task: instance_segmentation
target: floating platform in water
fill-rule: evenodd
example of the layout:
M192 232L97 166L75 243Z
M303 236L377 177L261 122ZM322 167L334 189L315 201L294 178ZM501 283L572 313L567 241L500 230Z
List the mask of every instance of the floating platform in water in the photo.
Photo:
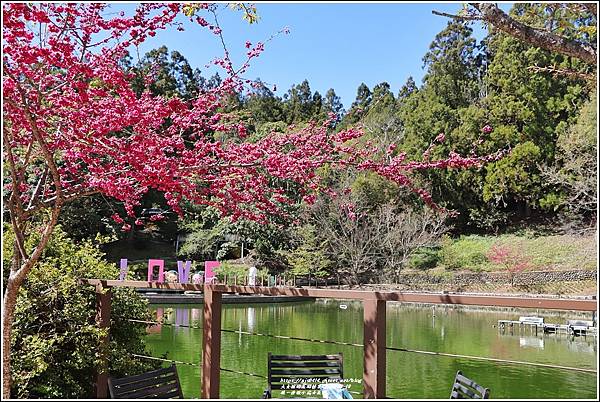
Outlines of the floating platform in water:
M520 317L519 320L498 320L498 328L504 331L508 329L512 332L517 327L520 333L528 330L535 333L537 335L538 331L547 334L551 333L581 336L585 336L589 335L593 336L597 336L597 327L595 326L593 321L575 320L568 320L566 324L549 323L545 323L543 317Z

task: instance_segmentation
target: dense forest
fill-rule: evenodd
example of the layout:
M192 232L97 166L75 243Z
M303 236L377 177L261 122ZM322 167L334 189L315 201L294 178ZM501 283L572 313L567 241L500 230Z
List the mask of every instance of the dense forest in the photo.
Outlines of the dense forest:
M178 250L178 256L196 260L215 259L224 260L239 257L241 241L259 265L275 272L313 273L319 275L341 274L350 281L386 280L403 268L415 250L437 244L443 234L502 234L524 225L557 233L573 233L594 227L596 216L597 122L596 118L595 67L567 56L537 48L492 28L483 40L477 41L468 22L450 19L445 29L437 34L423 58L425 73L421 86L410 77L396 94L385 81L371 88L361 83L349 110L345 110L333 87L324 94L312 90L308 79L291 87L283 97L276 96L270 86L257 79L247 93L233 93L223 101L222 112L228 121L245 121L248 141L256 141L271 132L281 132L311 124L328 124L331 131L357 126L365 131L364 146L377 147L382 156L404 152L409 160L434 160L453 151L463 155L481 155L505 149L505 157L481 167L463 170L438 169L416 174L413 180L431 193L434 202L445 209L437 212L426 207L419 197L374 174L321 170L321 174L330 189L309 206L301 202L301 194L296 194L297 203L288 206L294 221L273 216L269 225L220 218L218 212L209 207L187 206L184 221L169 213L165 199L158 191L149 194L137 211L147 222L124 234L105 217L123 207L98 195L75 202L64 211L60 223L75 239L92 238L98 233L110 234L138 245L151 238L174 242L178 234L187 235ZM219 84L220 76L204 77L180 52L163 46L147 53L140 61L130 57L123 60L123 68L130 70L141 92L150 77L152 93L189 100ZM516 19L537 26L556 25L563 35L595 43L595 24L590 13L566 14L557 19L546 6L517 3L509 13ZM212 133L218 141L236 141L240 138L223 133ZM294 194L294 186L288 186L289 193ZM155 213L166 218L157 221Z

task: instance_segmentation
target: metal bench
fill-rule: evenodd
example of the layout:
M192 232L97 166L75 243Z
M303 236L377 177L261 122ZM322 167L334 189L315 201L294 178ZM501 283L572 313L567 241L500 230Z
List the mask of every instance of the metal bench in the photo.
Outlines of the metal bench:
M535 325L542 326L544 323L544 318L542 317L537 317L533 316L531 317L525 316L521 316L523 317L519 317L519 322L520 324L531 325Z
M173 364L169 367L151 371L138 375L130 376L118 379L109 377L108 382L110 394L112 399L137 399L141 398L148 399L171 399L176 398L183 399L184 397L181 388L175 364Z
M472 380L464 376L460 370L457 372L450 396L450 399L489 399L490 392L488 388L485 388L479 385Z
M319 391L318 385L328 382L340 382L343 378L343 357L342 353L331 355L274 355L268 352L268 384L266 389L263 394L263 399L270 399L273 395L273 391L281 391L283 397L295 396L300 397L308 391ZM293 395L291 391L295 391Z
M589 328L593 327L593 322L591 321L579 320L568 320L567 323L568 328L570 333L574 335L585 335L587 332Z

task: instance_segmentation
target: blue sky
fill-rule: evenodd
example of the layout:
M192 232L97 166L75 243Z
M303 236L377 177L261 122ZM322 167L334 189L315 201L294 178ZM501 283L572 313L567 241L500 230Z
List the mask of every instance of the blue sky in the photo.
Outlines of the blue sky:
M397 92L410 75L419 84L424 73L422 59L435 35L446 26L448 18L433 15L432 10L456 13L463 7L460 2L439 3L256 3L260 22L250 25L242 19L242 14L227 8L225 4L220 5L218 15L225 39L233 60L238 65L245 60L245 41L262 41L287 26L290 30L290 34L278 36L266 46L265 52L255 59L246 77L260 79L277 87L276 95L282 96L293 85L308 79L312 90L317 90L324 95L328 88L334 88L347 109L356 96L356 90L362 81L371 88L384 80L389 83L393 92ZM173 30L160 32L140 48L140 54L165 44L170 50L178 50L186 57L192 66L200 68L205 76L213 75L215 68L206 69L205 65L216 56L222 55L222 48L216 36L186 21L184 33ZM476 22L473 26L477 37L484 36L484 28ZM501 4L501 8L507 11L511 4ZM113 4L112 9L119 9L123 5Z

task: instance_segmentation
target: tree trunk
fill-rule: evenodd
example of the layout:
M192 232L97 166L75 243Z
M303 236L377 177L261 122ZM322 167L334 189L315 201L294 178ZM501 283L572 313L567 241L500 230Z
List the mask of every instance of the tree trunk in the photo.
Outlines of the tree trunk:
M39 241L31 255L23 259L15 247L13 258L12 265L3 299L2 313L3 329L2 363L3 379L3 398L10 398L10 392L12 376L11 375L11 341L12 327L14 319L14 313L19 289L32 268L39 260L49 240L58 219L61 209L60 203L52 209L51 216L43 230ZM24 233L19 228L13 224L12 226L16 236L25 239Z
M2 332L3 343L2 350L3 382L3 399L10 398L11 384L11 337L14 314L19 286L11 275L7 281L7 285L3 299L2 316L3 327Z

